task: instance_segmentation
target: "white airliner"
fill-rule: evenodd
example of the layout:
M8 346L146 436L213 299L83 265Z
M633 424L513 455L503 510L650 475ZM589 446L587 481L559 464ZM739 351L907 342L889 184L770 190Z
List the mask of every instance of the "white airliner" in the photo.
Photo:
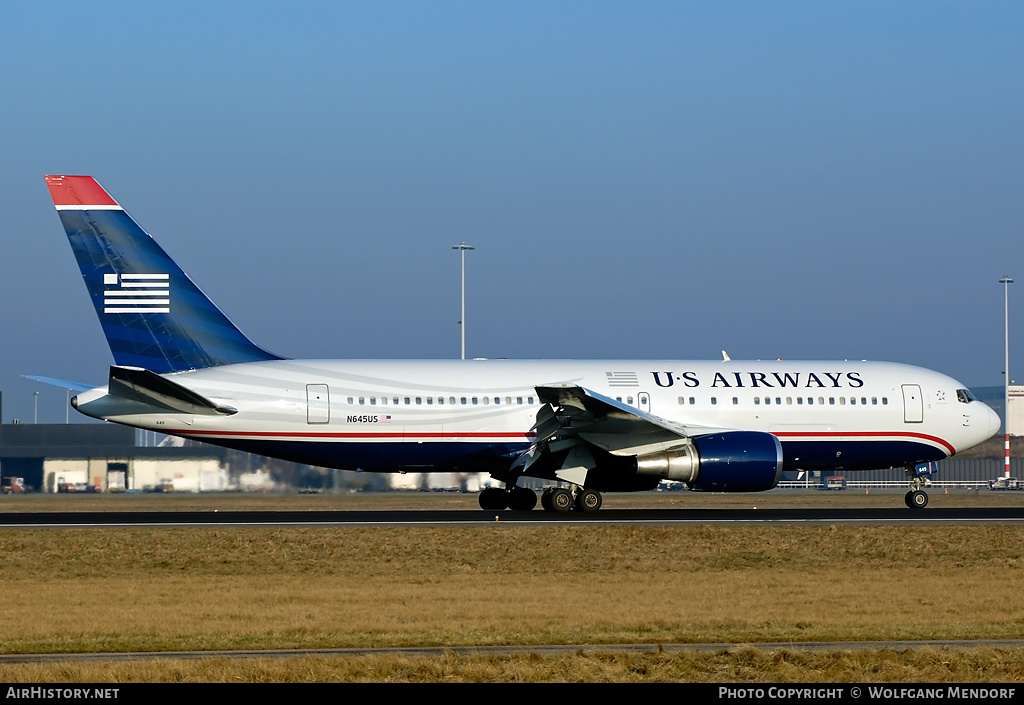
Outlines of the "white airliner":
M990 438L1001 426L998 416L957 381L934 371L901 364L860 361L568 361L450 360L434 361L290 360L271 354L249 341L95 180L87 176L45 176L114 357L107 386L80 392L71 404L88 416L316 466L378 472L488 472L507 487L487 489L479 495L482 508L528 510L536 506L536 493L516 483L524 476L562 482L541 494L547 511L598 510L602 492L649 490L665 479L681 481L694 490L746 492L775 488L783 469L836 472L903 467L910 479L906 505L923 508L929 500L916 466L950 456Z

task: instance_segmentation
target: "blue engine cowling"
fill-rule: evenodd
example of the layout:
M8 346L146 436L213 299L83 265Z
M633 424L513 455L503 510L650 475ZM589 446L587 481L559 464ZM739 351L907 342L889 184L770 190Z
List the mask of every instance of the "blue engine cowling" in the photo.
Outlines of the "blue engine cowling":
M774 488L779 482L783 468L783 454L781 444L776 436L766 432L744 431L731 431L693 437L692 441L700 459L696 477L688 483L693 489L724 492L741 492L762 491Z

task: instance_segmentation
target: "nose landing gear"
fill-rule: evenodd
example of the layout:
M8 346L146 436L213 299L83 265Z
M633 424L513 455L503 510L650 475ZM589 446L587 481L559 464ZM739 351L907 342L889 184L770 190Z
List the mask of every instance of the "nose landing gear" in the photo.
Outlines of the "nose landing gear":
M905 502L908 507L914 509L921 509L927 506L929 499L927 493L921 489L909 490L905 497Z
M919 475L915 467L905 467L905 473L913 478L910 482L910 489L905 496L905 502L908 508L915 509L922 509L928 505L929 498L927 493L924 488L928 487L932 484L928 479Z

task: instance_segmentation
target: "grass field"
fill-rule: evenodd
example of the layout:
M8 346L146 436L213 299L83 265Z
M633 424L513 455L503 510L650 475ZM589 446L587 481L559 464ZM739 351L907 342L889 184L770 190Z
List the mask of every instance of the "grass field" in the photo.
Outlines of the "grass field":
M6 653L412 645L575 644L816 641L1023 638L1024 629L1024 527L1015 525L658 527L516 526L501 522L472 527L360 528L258 528L1 530L0 588L8 606L0 625L0 651ZM933 651L807 654L746 648L720 654L580 654L570 657L370 657L228 660L0 667L0 679L10 681L227 680L664 680L777 681L1022 680L1023 650ZM476 497L444 494L345 497L147 496L16 497L0 500L0 511L166 509L472 508ZM902 495L793 492L726 496L683 493L608 498L606 507L697 502L691 506L900 506ZM933 506L956 502L1023 502L1022 492L933 496Z

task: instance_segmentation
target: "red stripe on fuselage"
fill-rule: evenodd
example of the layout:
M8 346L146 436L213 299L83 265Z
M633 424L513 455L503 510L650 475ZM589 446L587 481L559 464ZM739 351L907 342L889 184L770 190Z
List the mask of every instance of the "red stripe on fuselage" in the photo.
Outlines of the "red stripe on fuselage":
M955 448L949 443L943 439L926 434L910 432L826 432L772 432L775 436L781 439L791 439L796 440L802 438L817 439L840 438L844 439L851 438L908 438L925 440L942 446L948 450L950 455L956 454Z
M536 433L505 433L483 432L456 433L434 432L413 433L391 432L351 432L347 433L301 432L294 433L278 432L257 432L178 429L161 431L174 435L189 436L265 438L285 439L289 438L304 439L380 439L441 439L445 438L460 439L511 439L528 441L535 438ZM954 447L944 439L926 434L909 432L776 432L772 434L783 440L816 439L865 439L904 438L928 441L943 447L952 455L956 452Z
M161 433L184 436L204 436L266 438L354 439L431 439L454 438L491 439L521 439L525 441L535 437L535 433L454 433L432 432L417 433L387 432L318 433L314 432L299 432L295 433L267 432L225 431L180 429L176 430L160 430Z

